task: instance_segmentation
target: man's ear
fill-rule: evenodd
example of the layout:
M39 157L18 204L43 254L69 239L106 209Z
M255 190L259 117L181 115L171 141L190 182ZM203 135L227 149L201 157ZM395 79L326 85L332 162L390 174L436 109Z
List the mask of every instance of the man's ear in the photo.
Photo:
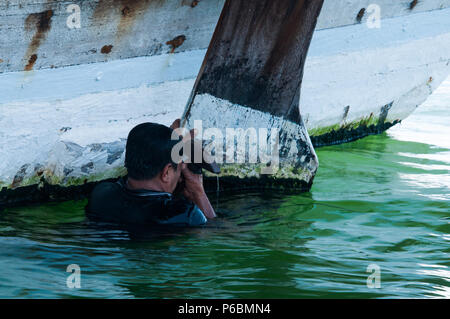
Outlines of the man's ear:
M170 175L169 171L172 166L170 163L163 168L160 174L161 181L165 183L169 183L170 181Z

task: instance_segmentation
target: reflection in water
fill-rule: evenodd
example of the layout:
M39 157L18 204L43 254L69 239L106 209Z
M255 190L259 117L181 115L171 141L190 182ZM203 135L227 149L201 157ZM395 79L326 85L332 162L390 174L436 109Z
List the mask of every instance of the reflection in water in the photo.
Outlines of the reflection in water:
M446 81L414 114L414 116L406 119L403 124L390 130L388 135L398 140L418 142L426 144L429 148L427 152L407 153L398 153L410 159L402 164L419 169L419 172L409 173L399 173L399 177L406 183L419 189L424 189L423 192L418 191L418 195L427 197L433 200L441 200L446 201L450 200L450 119L450 81ZM428 173L430 170L439 171L439 172Z
M443 279L450 283L450 270L448 270L448 267L440 265L433 265L419 264L419 266L425 269L419 269L417 273L423 275L430 277L435 276L439 279ZM427 295L427 297L435 297L450 298L450 285L446 286L432 286L432 289L434 289L431 294Z
M447 91L450 83L446 83L439 99L434 98L401 125L379 136L373 136L348 144L322 148L317 151L321 165L311 192L299 195L282 192L263 192L240 194L212 194L212 202L217 204L220 217L206 227L189 229L122 229L87 222L84 217L85 200L3 210L0 214L0 297L33 297L188 298L265 298L336 297L346 298L405 297L450 297L449 247L450 235L450 146L448 142L450 117ZM81 289L73 290L66 287L66 269L69 264L78 264L81 268ZM381 289L371 289L366 286L367 268L371 263L381 267Z

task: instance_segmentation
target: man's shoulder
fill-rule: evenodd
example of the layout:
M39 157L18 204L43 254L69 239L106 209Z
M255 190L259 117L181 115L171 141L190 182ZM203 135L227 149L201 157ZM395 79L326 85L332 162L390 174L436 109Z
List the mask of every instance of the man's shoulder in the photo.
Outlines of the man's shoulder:
M102 196L106 195L110 197L111 193L115 193L122 192L122 188L118 182L105 181L96 185L93 190L91 194L91 197Z
M102 182L95 186L90 195L88 203L88 209L93 210L97 210L102 209L111 205L116 205L116 201L121 201L124 195L122 187L116 182Z
M95 186L91 193L87 204L85 208L86 215L89 219L93 220L116 221L120 221L120 216L121 206L123 201L124 195L123 190L119 183L106 181L100 183Z
M133 191L126 188L122 179L117 182L103 182L96 185L91 194L86 210L87 218L122 222L127 223L180 224L197 226L207 223L203 213L195 204L184 198L175 197L168 193L142 190Z

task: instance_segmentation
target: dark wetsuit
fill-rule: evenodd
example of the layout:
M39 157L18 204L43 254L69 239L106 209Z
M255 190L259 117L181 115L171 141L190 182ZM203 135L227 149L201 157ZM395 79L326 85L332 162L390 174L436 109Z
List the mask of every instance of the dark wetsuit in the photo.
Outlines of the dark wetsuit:
M198 226L203 225L208 221L203 213L196 205L185 199L180 199L174 198L172 194L163 192L144 190L131 190L127 188L124 178L116 182L103 182L96 186L93 191L86 209L86 215L91 220L132 225L167 225L190 226Z

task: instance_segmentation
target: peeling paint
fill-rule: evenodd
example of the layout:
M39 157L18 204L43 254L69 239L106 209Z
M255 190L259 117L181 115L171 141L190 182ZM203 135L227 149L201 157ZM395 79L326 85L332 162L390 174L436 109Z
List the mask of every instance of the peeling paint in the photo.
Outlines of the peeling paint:
M342 119L343 122L345 122L347 118L350 108L350 107L348 104L344 109L344 113Z
M11 189L12 187L13 189L18 187L21 186L22 183L24 179L24 177L29 166L29 164L24 164L16 174L11 185Z
M381 124L382 124L386 121L389 111L392 107L394 103L394 101L393 101L388 104L384 106L381 108L378 122Z
M318 160L303 123L298 124L262 111L256 110L243 106L206 94L197 95L195 101L187 118L186 127L194 128L194 121L201 118L203 130L211 127L223 130L222 134L225 139L226 133L225 128L253 128L257 130L263 128L268 130L277 129L279 134L279 169L274 171L274 176L281 178L286 178L303 180L307 183L312 180L318 167ZM234 164L226 163L223 167L222 176L230 175L242 178L245 176L258 178L262 177L261 169L266 164L258 163L254 164L249 162L242 164ZM226 147L225 154L229 148L234 148L234 145L227 145L225 140L222 144ZM245 135L245 131L240 133ZM304 160L300 161L303 156Z

